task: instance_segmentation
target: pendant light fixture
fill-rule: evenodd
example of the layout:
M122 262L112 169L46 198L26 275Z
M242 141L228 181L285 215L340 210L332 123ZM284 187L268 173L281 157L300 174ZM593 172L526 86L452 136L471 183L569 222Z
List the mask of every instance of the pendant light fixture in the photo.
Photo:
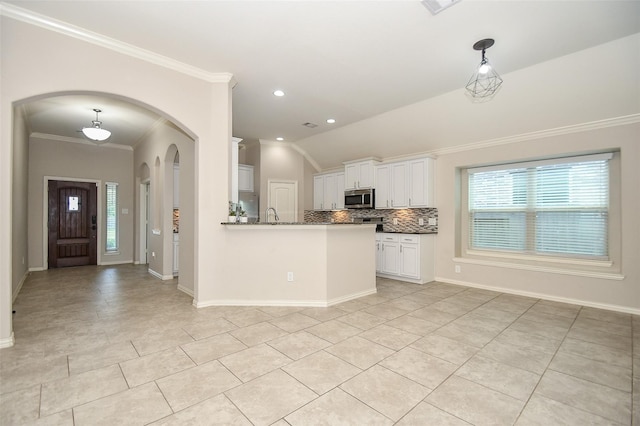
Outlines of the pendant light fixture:
M494 39L484 39L477 42L472 46L474 50L482 51L482 60L474 72L466 86L467 94L477 101L488 100L492 98L501 85L503 81L496 71L492 67L485 55L486 49L490 48L494 43Z
M85 127L81 130L85 136L90 139L97 142L101 142L109 138L111 134L111 132L105 129L101 128L102 123L98 118L98 114L103 111L99 109L92 109L96 114L96 119L92 121L92 127Z

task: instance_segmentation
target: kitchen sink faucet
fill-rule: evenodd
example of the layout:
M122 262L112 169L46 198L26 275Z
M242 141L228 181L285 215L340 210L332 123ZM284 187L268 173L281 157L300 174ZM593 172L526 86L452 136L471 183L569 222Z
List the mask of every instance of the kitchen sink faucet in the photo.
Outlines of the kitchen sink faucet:
M277 223L279 221L279 217L275 208L271 207L268 207L265 212L265 222L269 223L269 212L273 210L275 222L276 221Z

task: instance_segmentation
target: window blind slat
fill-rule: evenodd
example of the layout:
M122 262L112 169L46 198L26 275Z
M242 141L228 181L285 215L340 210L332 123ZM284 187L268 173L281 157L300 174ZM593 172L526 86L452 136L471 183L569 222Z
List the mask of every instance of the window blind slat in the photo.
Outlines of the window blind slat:
M609 161L611 153L598 156L573 157L565 162L555 160L540 162L513 164L511 169L503 165L496 168L488 167L468 170L469 182L469 246L473 249L504 250L532 254L548 254L566 256L606 258L608 254Z

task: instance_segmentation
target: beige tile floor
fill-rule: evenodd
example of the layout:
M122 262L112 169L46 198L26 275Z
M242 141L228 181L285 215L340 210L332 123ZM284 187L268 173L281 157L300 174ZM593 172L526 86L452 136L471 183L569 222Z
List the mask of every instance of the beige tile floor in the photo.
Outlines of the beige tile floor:
M327 308L271 307L213 307L195 310L190 297L176 289L176 281L159 281L146 273L145 267L128 265L113 267L82 267L31 273L14 304L15 347L0 350L0 425L184 425L236 424L241 425L394 425L629 425L640 416L640 383L639 318L631 315L439 283L416 285L379 278L377 294Z

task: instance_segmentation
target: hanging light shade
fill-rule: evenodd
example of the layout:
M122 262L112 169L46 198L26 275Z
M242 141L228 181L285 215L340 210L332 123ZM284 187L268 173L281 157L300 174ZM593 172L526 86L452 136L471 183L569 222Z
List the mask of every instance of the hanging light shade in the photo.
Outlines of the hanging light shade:
M92 126L83 128L82 131L85 136L90 139L97 142L101 142L109 138L111 134L111 132L105 129L101 128L102 123L98 118L98 114L103 111L99 109L92 109L96 114L96 119L92 121Z
M482 59L480 63L477 67L466 86L466 90L468 95L477 100L489 100L494 95L501 85L503 81L499 75L491 65L485 55L485 51L494 44L494 39L484 39L477 42L472 46L474 50L482 51Z

